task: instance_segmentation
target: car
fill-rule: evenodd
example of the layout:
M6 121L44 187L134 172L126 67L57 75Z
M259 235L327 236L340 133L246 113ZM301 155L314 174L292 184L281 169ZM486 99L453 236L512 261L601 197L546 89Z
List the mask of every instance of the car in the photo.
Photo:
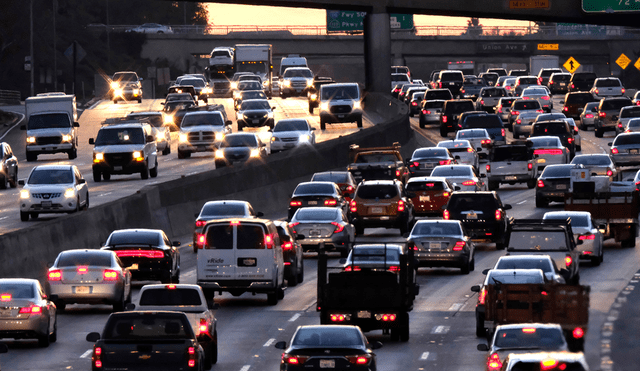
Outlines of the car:
M566 118L565 114L558 112L551 112L547 113L541 113L536 115L534 121L529 125L528 130L529 134L531 133L532 125L537 122L545 121L562 120L566 119ZM514 133L514 139L518 139L515 136L515 130Z
M523 90L520 97L525 100L530 100L534 99L538 101L545 112L550 112L553 108L553 101L550 95L546 89L542 87L528 87Z
M291 219L289 224L293 230L295 236L299 239L304 251L318 251L320 244L324 244L326 250L339 251L342 257L347 257L352 247L355 240L355 227L347 218L340 208L318 207L306 207L297 210Z
M347 369L355 371L377 371L376 354L372 351L383 346L379 341L369 343L359 326L333 325L309 325L298 327L292 337L289 346L283 341L275 342L275 348L284 350L281 358L280 371L313 370L320 370L328 368L337 369Z
M553 72L549 78L547 85L552 94L562 93L566 93L569 91L570 81L573 75L569 73L559 72Z
M226 136L232 132L230 120L225 120L225 117L220 110L210 110L206 111L201 111L187 112L184 116L180 125L180 130L178 134L179 141L178 148L178 159L189 158L193 153L202 152L215 152L223 141Z
M570 152L567 148L563 146L559 138L554 136L537 136L539 137L527 138L528 142L531 143L530 148L533 152L533 158L537 166L539 174L547 165L562 164L568 164L570 161Z
M313 84L314 76L312 71L307 67L300 66L302 67L288 67L281 76L279 81L280 85L279 92L280 97L284 99L290 96L306 96L310 88Z
M486 82L487 86L491 86L491 87L495 86L496 83L500 76L499 74L491 72L489 72L479 73L478 78L482 79Z
M582 241L582 244L576 246L577 250L581 253L580 258L587 259L595 266L599 266L603 261L603 234L601 230L604 227L596 225L590 212L582 212L556 211L554 212L546 212L543 217L543 220L564 220L571 219L571 226L574 238L576 240Z
M439 99L426 100L423 96L423 100L421 101L419 113L419 124L420 128L424 128L427 125L439 123L440 119L440 115L445 102L445 100Z
M475 109L478 111L485 111L491 113L495 113L495 108L498 104L501 98L508 97L508 93L506 89L502 87L485 87L480 90L477 101L475 102L476 106Z
M516 81L513 92L514 96L520 96L523 90L527 87L532 86L537 86L541 84L536 76L517 76Z
M521 76L526 76L528 75L528 71L526 70L509 70L508 76L514 76L516 77Z
M568 351L569 348L560 325L556 324L524 323L526 324L519 324L501 325L497 327L495 333L491 339L489 345L483 344L479 344L477 350L488 352L485 371L496 371L500 370L508 355L522 353L527 353L545 351Z
M587 130L591 127L595 127L595 120L598 115L598 111L599 101L594 102L590 102L585 104L579 116L580 120L579 129L583 130Z
M507 75L504 76L499 76L499 77L494 86L497 87L503 87L504 85L504 81L511 78L516 79Z
M307 96L308 97L309 111L310 114L313 114L315 108L319 107L319 92L321 86L327 84L334 83L333 79L329 77L316 77L313 82L313 85L309 89Z
M314 207L318 206L323 207L337 208L346 214L349 204L345 199L342 192L336 183L328 181L312 181L308 182L303 182L297 185L293 192L289 202L288 213L288 220L291 220L298 209L306 207Z
M208 99L211 94L212 96L212 89L207 82L199 78L189 76L181 79L179 86L192 86L195 90L195 94L194 98L197 100L201 100L205 103L208 103Z
M620 112L623 107L632 106L631 99L627 97L605 97L600 100L600 103L597 109L597 115L594 119L594 135L598 138L602 138L605 131L617 131L617 124Z
M214 162L217 169L238 162L248 163L258 161L262 161L268 156L269 151L266 145L262 141L258 135L254 133L234 133L226 135L220 143L218 148L215 152L215 158Z
M396 82L396 83L394 86L392 83L392 87L391 94L392 96L397 99L402 88L402 86L406 83L400 82Z
M518 98L513 97L509 97L507 98L503 97L501 98L500 98L497 104L494 109L494 113L498 114L501 117L502 121L508 121L510 110L511 112L511 107L512 103ZM508 126L509 130L512 127Z
M390 244L386 243L380 244L372 244L368 243L364 244L355 245L347 258L341 261L343 269L348 272L365 271L390 271L399 274L401 265L400 258L404 253L404 246L397 244Z
M417 100L416 109L419 105L420 101L418 101L418 96L413 97L415 93L424 93L424 92L429 89L425 86L421 84L412 83L411 86L409 86L404 95L404 103L411 107L411 102L414 98ZM420 96L419 100L422 100L423 96L424 95ZM418 86L413 86L413 85L417 85Z
M137 73L132 71L121 71L114 74L110 80L109 85L110 89L108 95L115 105L120 100L128 101L135 100L142 104L142 98L143 94L141 81L143 80L138 77Z
M499 269L491 269L485 271L486 277L481 285L475 285L471 287L471 291L478 293L478 298L475 309L476 325L476 337L484 337L487 333L485 326L486 307L485 301L487 294L488 286L502 284L516 284L541 285L547 283L548 281L542 269L534 268L503 268Z
M256 127L267 126L272 130L274 126L274 121L273 110L276 108L271 106L268 100L262 99L254 99L250 100L244 100L240 106L237 113L237 119L238 131L243 131L245 127Z
M460 115L464 112L471 111L475 109L473 100L468 99L459 99L455 100L449 100L444 102L440 117L440 135L446 138L449 132L455 132L460 128L458 123Z
M274 223L276 226L280 239L282 248L285 272L284 273L288 286L295 286L304 281L304 272L303 249L301 243L297 241L295 232L289 223L285 221L275 220Z
M479 154L469 140L454 140L447 140L438 142L437 147L443 147L448 149L451 154L455 157L460 157L455 160L459 164L464 164L473 166L479 172Z
M134 120L146 119L150 123L154 137L156 138L156 147L158 151L161 151L162 155L167 155L171 153L171 137L169 125L165 125L163 112L158 111L145 111L141 112L131 112L125 116L129 119Z
M362 128L363 124L363 113L362 94L358 83L335 83L320 86L320 122L321 130L326 130L326 123L333 123L356 122L358 128Z
M634 118L640 118L640 106L629 106L625 107L622 107L619 114L616 129L616 135L620 133L625 131L625 128L628 121Z
M235 96L234 101L234 108L237 112L241 105L242 101L247 100L258 99L263 100L268 99L267 95L265 94L263 90L242 90Z
M433 176L443 177L449 180L454 186L459 188L459 190L468 191L483 191L487 189L487 186L483 179L487 176L484 174L480 174L470 165L437 165L430 175Z
M401 87L397 98L402 102L406 102L409 90L413 88L418 88L426 90L426 89L427 88L420 84L416 84L411 83L407 84L403 84Z
M114 251L124 266L129 269L133 280L159 280L163 283L179 283L180 269L180 254L177 248L181 243L177 241L170 241L165 232L159 229L122 229L113 231L100 250Z
M574 131L566 121L562 120L554 120L552 121L544 121L534 122L532 125L530 137L545 136L558 136L564 147L569 149L571 158L575 157L576 147Z
M131 301L131 274L114 252L94 249L75 249L62 251L57 257L48 271L48 279L49 291L51 295L56 295L55 303L58 311L64 311L67 304L112 304L114 311L123 311L126 303Z
M242 75L241 78L250 78L251 80L246 79L237 81L235 86L236 86L233 90L232 96L235 101L242 91L254 91L263 89L263 85L261 81L259 76L251 74L252 75Z
M447 204L443 209L443 220L460 220L464 228L468 235L473 236L472 240L476 242L494 242L498 250L505 248L506 239L505 235L508 229L509 221L506 211L513 207L509 204L503 204L499 196L496 191L456 191L452 193Z
M198 103L198 93L193 85L171 85L167 91L167 95L172 94L182 94L186 93L190 95L191 95L191 100L192 98L195 103L197 107ZM198 82L202 82L199 80L198 78Z
M459 122L459 129L463 130L468 129L485 129L489 135L492 141L492 145L506 144L506 133L504 125L500 117L496 114L488 113L484 111L469 111L471 112L466 112L460 115Z
M463 85L460 90L460 94L461 98L474 100L478 97L480 92L487 84L483 78L479 78L473 75L465 75Z
M422 147L424 148L419 148L414 151L410 159L406 160L410 175L410 177L419 176L429 176L435 166L442 165L457 164L456 160L447 148L439 147Z
M453 95L449 89L435 88L430 88L425 91L424 101L425 100L443 100L445 101L454 99Z
M439 74L436 83L438 88L445 88L450 90L453 96L460 96L460 90L463 86L464 76L462 71L456 70L442 70Z
M408 74L404 73L392 73L391 76L391 89L393 89L398 85L402 85L411 83L411 80Z
M158 173L157 150L156 139L150 124L141 120L131 120L124 118L111 121L107 120L99 129L96 138L89 138L89 144L94 145L92 170L94 182L100 182L102 177L106 181L110 180L112 174L130 174L139 173L142 179L157 177Z
M538 178L536 185L535 198L535 203L537 208L548 207L550 202L554 201L564 203L565 194L569 192L571 175L572 169L580 169L584 166L576 164L559 164L557 165L550 165L546 166Z
M401 182L397 180L364 180L357 186L354 198L350 201L348 214L349 220L355 227L355 231L356 235L362 235L365 228L375 227L394 228L400 229L400 234L402 235L409 231L414 221L414 209L412 201L407 195Z
M5 142L0 142L0 155L2 156L0 159L0 189L7 189L8 187L15 188L18 186L18 158L14 155L10 145Z
M612 158L617 166L636 166L640 165L640 133L631 132L633 133L622 133L616 136L613 141L608 143L610 147L610 154Z
M191 101L195 103L197 103L194 97L191 93L185 92L177 93L179 92L175 92L171 93L168 93L165 98L165 101L161 103L163 105L170 102L177 101Z
M517 80L517 78L506 78L502 84L502 88L503 86L507 91L509 95L509 96L513 97L516 95L515 92L515 88Z
M528 137L531 133L531 128L533 123L540 114L536 111L527 110L521 112L516 118L512 125L513 138L518 140L521 136Z
M40 165L34 167L26 180L22 179L17 182L21 187L19 200L20 216L21 221L28 221L30 216L33 220L43 213L70 213L89 209L89 190L85 180L76 165Z
M138 33L145 33L170 34L175 33L171 27L162 25L157 23L144 23L142 25L125 30L125 32Z
M456 132L456 136L454 140L458 141L463 140L467 140L477 152L480 158L486 158L493 143L492 139L486 129L480 128L474 129L466 129L460 130Z
M3 314L0 320L0 338L25 339L37 339L39 347L46 347L57 340L57 310L55 305L46 294L40 282L36 279L18 278L0 278L0 310Z
M227 218L258 218L263 216L263 212L255 212L251 204L247 201L231 200L220 200L218 201L209 201L205 203L201 209L200 213L196 215L195 227L193 237L193 250L195 254L198 250L204 247L204 235L202 234L203 228L208 221Z
M598 76L593 72L573 72L570 82L569 89L570 92L574 92L578 91L589 92L593 86L594 83Z
M408 240L415 244L414 255L418 262L418 267L455 267L461 269L462 274L467 274L475 269L475 244L466 233L461 222L457 220L419 220L415 224L409 235Z
M502 77L503 76L507 76L507 72L505 68L500 68L496 67L494 68L488 68L486 72L489 73L495 73Z
M599 100L593 96L590 92L586 91L579 91L575 92L571 92L567 93L561 103L563 106L561 110L567 117L571 117L576 119L582 115L586 110L584 105L594 102L598 102Z
M509 354L503 363L501 371L515 371L524 369L533 370L555 371L564 370L589 371L589 367L585 357L584 353L564 352L536 352L532 351L531 353L521 353L523 354L513 353Z
M534 254L528 255L508 255L500 257L492 269L493 270L540 269L548 282L553 282L559 284L565 284L565 279L561 274L553 259L549 255L541 254ZM491 270L486 270L482 272L487 274Z
M415 216L427 216L431 215L442 216L442 208L448 201L450 196L455 189L454 185L450 181L443 177L411 177L405 187L406 192L413 202Z
M640 132L640 118L633 118L628 121L627 122L623 129L623 132L626 133L636 132Z
M411 77L411 73L408 67L406 66L391 66L391 69L392 73L397 73L406 74L410 77Z
M304 146L315 145L316 141L315 132L316 128L311 126L307 120L303 118L295 118L291 119L287 119L279 120L271 131L272 133L270 145L271 153L277 152L293 148L297 146Z
M537 167L534 166L535 162L532 157L532 154L526 142L515 142L505 145L493 146L490 151L488 162L485 166L486 177L489 190L499 189L500 185L506 183L512 185L519 183L525 183L529 189L533 189L536 183Z
M637 91L634 95L632 100L632 104L635 105L640 105L640 91Z
M411 94L411 98L410 98L408 103L409 107L409 116L412 117L419 113L421 103L424 97L424 90L422 91L415 91L415 93L412 89L410 92Z
M592 176L601 176L608 177L609 181L618 180L619 174L615 163L609 154L597 153L591 154L583 154L575 156L571 162L571 164L582 164L584 168L588 169Z
M352 174L348 171L329 171L325 172L314 173L310 181L313 182L320 182L324 181L336 183L340 189L345 200L350 201L353 197L357 184Z
M613 77L602 77L595 80L593 86L590 91L594 96L594 97L599 98L615 96L624 96L625 90L619 78Z
M540 85L547 86L551 75L555 73L563 73L564 71L560 68L541 68L538 74L538 80Z
M562 120L564 121L569 125L570 129L573 133L574 137L575 151L579 152L582 150L581 145L581 136L580 131L578 127L573 118L563 118Z

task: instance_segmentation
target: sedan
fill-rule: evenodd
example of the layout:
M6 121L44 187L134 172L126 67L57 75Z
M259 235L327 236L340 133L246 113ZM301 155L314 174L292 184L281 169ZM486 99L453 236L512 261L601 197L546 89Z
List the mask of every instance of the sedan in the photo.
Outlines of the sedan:
M438 142L437 147L442 147L447 148L452 155L456 158L456 162L459 164L472 165L477 171L479 168L479 155L475 149L468 140L447 140Z
M395 273L399 273L401 264L400 257L403 253L403 246L392 244L363 244L354 246L352 250L343 265L344 271L390 271Z
M344 198L342 192L334 182L322 181L314 181L310 182L304 182L297 185L289 201L288 216L289 220L291 220L296 211L300 208L322 206L327 207L338 208L346 214L348 203Z
M640 118L636 118L629 120L623 130L623 132L627 133L636 132L640 132Z
M476 150L481 158L488 158L489 150L493 142L487 130L479 128L477 129L466 129L460 130L456 132L455 140L468 140L471 144Z
M209 201L204 204L199 214L196 214L196 218L193 239L193 250L195 254L198 249L203 249L205 238L202 232L204 227L208 221L229 218L256 218L264 216L262 212L255 212L251 204L247 201L227 200L223 200L221 201Z
M5 189L9 187L16 188L18 184L18 162L17 157L15 157L9 144L5 142L0 142L0 189Z
M621 108L620 112L618 116L618 120L616 130L616 135L624 131L626 126L629 121L635 118L640 118L640 106L630 106Z
M265 94L263 90L243 90L236 95L234 99L234 108L237 112L241 106L241 105L244 100L248 100L259 99L264 100L268 99L267 95Z
M610 153L615 163L619 166L635 166L640 165L640 133L631 132L633 133L622 133L616 136L613 142L607 143L611 148Z
M618 171L615 164L610 156L606 154L583 154L575 157L571 162L571 164L582 164L586 168L590 170L591 176L602 176L609 177L610 181L618 179Z
M311 126L306 119L284 119L279 121L278 121L272 131L271 142L271 152L273 153L293 148L297 146L314 145L316 141L316 137L315 132L316 128Z
M462 274L469 274L469 272L474 270L475 264L474 253L475 255L475 244L471 241L470 237L466 235L461 222L457 220L418 220L409 235L408 239L415 244L415 257L419 262L419 266L424 267L456 267L461 269Z
M0 338L11 338L15 339L36 338L40 347L46 347L57 340L57 313L55 304L48 299L43 288L38 280L21 278L1 278L0 283L0 320Z
M171 34L175 33L171 27L155 23L145 23L141 25L133 28L125 30L125 32L142 33L151 33L164 34L164 33Z
M377 371L376 356L372 351L383 346L380 342L369 343L359 326L331 325L309 325L298 327L288 347L285 341L276 342L275 348L285 350L281 358L280 371L315 370L333 369L359 371Z
M461 191L487 191L487 186L482 178L487 176L484 174L479 174L471 165L442 165L436 167L431 174L431 176L435 176L447 178L453 185L459 187Z
M513 139L519 139L521 135L528 137L531 133L531 127L533 123L536 119L539 113L535 111L522 111L516 118L512 125Z
M571 164L547 165L539 177L536 185L535 198L536 207L548 207L550 201L564 202L565 194L569 192L571 175L571 170L583 168L583 165Z
M538 101L544 111L549 112L553 109L553 102L549 93L548 90L542 87L530 87L522 90L521 98L526 100L530 100L534 99Z
M419 176L429 176L434 168L435 166L457 164L456 160L448 150L447 148L437 147L426 147L416 149L409 160L407 160L407 168L409 169L410 177Z
M224 140L220 144L219 148L215 152L215 163L216 169L228 165L232 165L237 162L245 162L245 163L264 160L269 154L267 147L255 133L233 133L225 136Z
M445 100L440 99L428 100L423 99L421 103L421 107L419 113L419 124L420 128L424 128L426 125L439 124L440 120L440 116Z
M598 107L600 102L590 102L585 105L580 115L580 129L586 130L590 127L595 127L595 120L598 111Z
M48 273L48 281L51 295L56 295L55 303L59 311L65 310L66 304L112 304L114 311L123 311L126 303L131 301L131 272L124 267L114 251L78 249L60 252Z
M570 152L567 148L563 146L559 138L554 136L540 136L538 137L528 138L528 140L531 144L531 148L533 151L533 156L538 168L538 172L541 172L547 165L564 164L568 164L570 160Z
M532 254L530 255L509 255L500 257L494 266L492 270L504 270L527 269L540 269L543 273L548 281L560 284L565 284L565 280L556 265L554 260L549 255L541 254ZM487 274L490 270L486 270L482 273Z
M108 238L101 250L114 251L124 266L128 267L133 279L140 280L159 280L163 283L179 283L180 267L180 254L177 248L181 243L177 241L171 242L162 230L154 229L124 229L113 231Z
M571 219L571 230L576 241L582 241L582 243L575 248L581 253L580 257L591 261L592 265L597 266L603 261L603 233L593 220L590 212L581 212L558 211L554 212L546 212L543 217L544 220L562 220Z
M326 172L314 173L310 181L313 182L318 182L323 181L336 183L340 189L346 201L349 201L353 198L357 184L351 172L347 171L330 171Z
M347 257L355 239L355 228L347 219L345 215L340 209L323 207L307 207L298 210L293 216L290 223L296 236L305 236L299 240L304 251L317 250L320 244L324 243L327 250L339 251L342 257Z
M276 107L271 107L268 100L260 99L244 100L237 113L237 119L238 131L243 131L244 127L254 127L269 126L270 130L274 128L274 122L273 111Z
M574 137L575 151L581 151L581 135L578 127L573 118L563 118L562 121L565 121L569 126L572 132Z
M502 97L498 102L493 112L497 114L501 117L502 121L508 121L512 103L517 99L512 97L506 98ZM508 128L511 129L511 127Z
M451 182L445 178L441 177L412 177L407 183L405 187L407 196L410 197L414 206L414 216L420 216L435 215L442 216L442 209L447 203L451 195L455 188Z

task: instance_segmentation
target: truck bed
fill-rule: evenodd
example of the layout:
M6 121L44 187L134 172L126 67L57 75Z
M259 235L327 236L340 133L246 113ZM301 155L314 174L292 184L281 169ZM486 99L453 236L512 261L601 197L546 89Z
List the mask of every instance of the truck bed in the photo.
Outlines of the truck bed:
M326 288L324 291L323 305L328 308L335 309L353 310L366 308L367 309L401 308L405 306L402 289L398 281L398 275L392 272L382 271L384 272L375 271L373 272L348 272L330 273Z
M609 223L620 222L624 223L638 220L638 193L634 192L630 193L626 192L601 192L599 193L570 193L565 195L565 210L570 211L588 211L596 221L604 221Z

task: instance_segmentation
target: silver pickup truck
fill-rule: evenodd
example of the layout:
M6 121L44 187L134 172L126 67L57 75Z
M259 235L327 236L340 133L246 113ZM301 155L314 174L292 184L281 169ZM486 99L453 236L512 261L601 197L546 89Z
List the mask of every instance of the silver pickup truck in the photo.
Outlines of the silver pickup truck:
M510 144L508 145L494 146L491 150L488 157L489 161L486 167L486 171L489 190L498 189L501 183L515 184L518 183L526 183L528 188L532 190L535 186L537 177L537 168L528 144Z

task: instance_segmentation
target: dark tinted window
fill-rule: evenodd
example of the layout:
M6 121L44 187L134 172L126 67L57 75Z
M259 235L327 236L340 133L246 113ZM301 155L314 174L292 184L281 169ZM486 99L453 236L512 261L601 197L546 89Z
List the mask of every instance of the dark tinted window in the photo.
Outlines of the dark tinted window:
M314 182L299 184L294 191L293 196L308 195L332 195L335 191L335 187L331 184L322 183Z
M439 191L443 190L448 189L445 183L441 181L413 181L406 184L406 190L410 192L423 191Z
M455 72L451 71L453 72L441 72L440 76L440 80L443 81L450 81L463 82L463 73L461 72Z
M157 339L177 339L194 338L193 332L185 315L180 312L180 316L170 313L155 313L143 315L136 314L115 316L110 317L104 329L102 338L107 340L114 339L125 339L130 340L150 338Z
M126 232L112 233L107 243L108 246L113 246L125 244L136 244L158 246L161 242L160 234L155 232L138 231L136 232Z
M515 98L512 98L508 99L500 99L500 104L502 104L504 106L509 106L517 99Z
M356 163L365 163L386 162L394 162L399 161L398 157L393 153L373 153L369 154L359 154L356 159Z
M428 90L425 94L425 99L430 100L438 99L441 100L448 100L453 99L453 96L449 89L431 89L433 90Z
M444 148L432 148L426 149L419 149L415 151L414 152L412 156L413 159L419 158L440 157L449 157L449 155L448 151Z
M95 146L112 145L141 144L145 144L145 140L142 128L103 128L98 131L98 134L95 142Z
M529 152L527 146L500 146L498 147L494 147L490 153L490 161L529 161Z
M572 167L568 166L546 166L541 175L543 177L568 177L570 176Z
M264 231L262 227L258 225L248 225L239 223L237 226L237 249L265 249L265 242ZM230 224L218 224L211 226L206 229L206 249L233 249L233 225L229 223Z
M640 144L640 136L638 135L617 135L613 142L613 146L625 145Z
M538 83L538 82L537 78L533 77L528 77L530 78L519 78L519 80L518 80L520 85L537 85Z
M27 126L29 130L51 128L67 128L71 127L70 119L68 115L63 113L48 113L46 114L35 114L30 116Z
M552 81L557 82L567 82L571 79L571 75L569 74L556 74L553 76L551 76Z
M546 77L551 76L551 74L558 72L562 72L562 70L558 69L542 69L540 72L540 76L542 76Z
M589 81L593 83L597 77L595 73L574 73L572 77L571 81Z
M621 109L620 116L621 117L640 117L640 107L632 107L634 108L630 108L622 110Z
M617 79L600 79L596 81L596 86L599 87L620 87L621 85L620 81Z
M310 70L306 69L287 69L284 74L283 77L288 78L294 77L311 78L313 77L313 73Z
M118 72L113 75L113 81L124 82L136 82L138 81L138 77L136 73L132 72L124 72L122 73Z
M493 88L495 89L483 89L482 93L481 94L482 97L503 97L507 96L506 90L497 88Z
M429 100L431 101L427 101L424 106L426 108L442 108L444 105L444 101L438 100Z
M345 183L349 181L348 174L346 173L317 173L312 176L312 181L327 181L339 183Z
M352 327L351 328L327 326L323 328L314 327L312 328L300 328L292 341L292 345L297 346L320 347L341 347L364 346L364 342L361 335L357 329Z
M171 306L197 306L202 304L198 290L194 289L182 288L167 289L163 288L161 289L149 289L144 291L141 296L140 301L140 306L164 306L162 305Z
M180 126L182 127L201 126L205 125L209 126L224 126L224 121L222 115L218 112L212 112L214 113L200 114L189 114L185 115Z
M342 85L334 86L326 85L321 88L321 100L342 99L359 99L358 87L354 85Z
M267 99L267 97L264 92L260 91L245 91L241 93L241 100L258 99Z
M418 222L410 233L414 236L430 236L428 235L436 236L457 235L461 235L463 234L459 224L455 223L422 223Z
M6 283L0 283L0 293L5 294L10 294L13 299L30 299L36 297L36 290L34 284L28 283L4 282Z
M554 138L538 138L532 137L534 138L529 138L528 140L533 143L533 147L555 147L560 145L562 144L557 141L560 139Z
M596 100L591 93L571 93L567 96L566 103L567 104L580 104L580 105L596 101Z
M35 169L31 174L28 180L27 184L67 184L74 183L74 176L72 170L43 169Z
M71 251L69 252L63 252L60 256L57 263L57 267L93 266L110 267L112 262L112 254L104 251Z
M396 187L392 185L368 185L366 186L360 186L357 191L357 197L363 199L390 199L394 198L398 196L398 191Z
M592 165L602 165L607 166L611 164L611 160L608 156L604 155L606 156L577 156L570 162L575 164Z
M329 208L313 208L311 209L307 208L299 209L295 215L295 219L299 221L309 221L307 220L316 221L333 221L338 219L338 214L340 211L339 209Z
M474 128L502 128L503 124L501 119L498 115L492 114L487 115L470 115L465 117L462 126L463 129Z
M533 125L533 134L538 135L550 135L567 134L569 131L568 126L565 122L560 123L556 122L540 122L542 123L537 123Z
M242 102L240 110L271 110L271 106L267 100L251 100L249 101L244 101Z
M162 127L164 122L162 114L130 114L126 117L134 119L145 119L149 122L151 126L156 127Z
M632 105L631 99L627 98L622 98L624 99L605 99L602 101L600 106L600 110L619 110L623 107Z
M530 231L510 231L509 248L512 248L518 251L530 251L534 252L539 251L566 251L570 248L567 244L566 236L564 231L547 231L537 231L533 233Z
M447 205L447 209L452 210L466 211L471 209L476 210L486 211L492 214L498 206L496 200L490 195L459 195L453 194Z
M517 101L513 103L513 105L512 109L515 110L529 110L540 109L540 103L536 100L529 100L525 101Z
M302 120L296 121L281 121L276 124L273 131L276 132L299 131L308 131L309 127L306 121Z
M240 90L258 90L262 88L261 82L257 81L242 81L238 83L237 89Z
M589 224L589 219L587 215L572 215L570 216L571 220L571 223L573 227L587 227ZM557 214L552 214L544 217L545 220L565 220L567 219L567 215Z
M526 332L521 329L515 328L517 329L505 329L499 330L495 336L495 344L497 347L512 348L532 348L553 350L554 349L559 349L565 345L564 337L560 329L552 329L536 328L534 332L528 331Z
M448 114L453 114L460 113L468 111L474 111L474 106L472 101L447 101L444 106L444 111Z
M446 178L451 177L473 177L475 176L470 168L464 167L453 167L453 168L445 166L438 166L432 171L432 176L441 176Z
M245 209L244 205L234 204L209 204L204 206L201 215L204 216L230 216L228 217L237 216L245 216Z
M220 147L254 147L259 146L255 136L251 135L227 135L224 140L220 145Z

